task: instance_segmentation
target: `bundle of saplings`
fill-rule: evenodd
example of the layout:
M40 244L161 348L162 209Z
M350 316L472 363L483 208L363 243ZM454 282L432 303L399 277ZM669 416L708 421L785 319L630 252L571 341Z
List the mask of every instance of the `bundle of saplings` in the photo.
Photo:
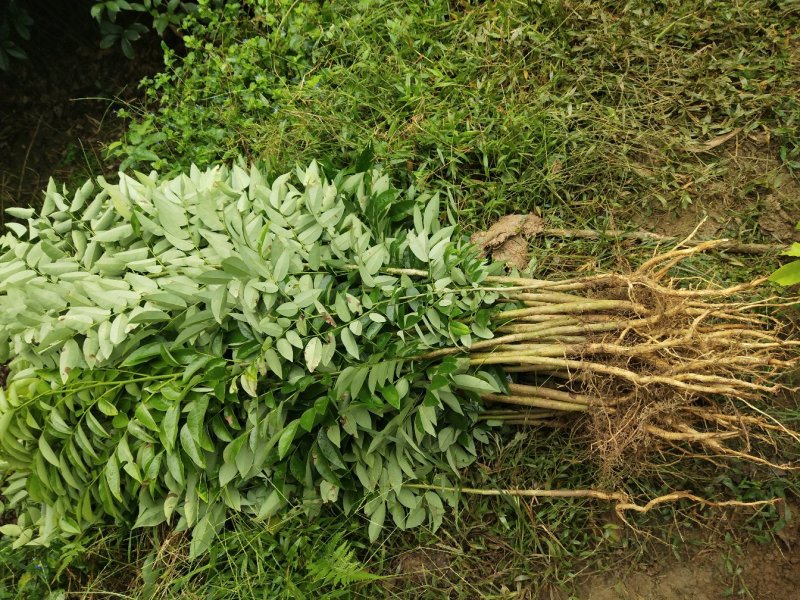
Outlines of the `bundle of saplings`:
M677 251L654 258L635 273L549 282L506 275L502 264L487 262L453 224L444 225L438 197L394 189L381 171L338 173L329 181L315 164L271 180L256 168L215 168L161 181L155 173L87 183L72 196L50 183L42 209L12 209L0 256L0 358L11 370L0 400L0 476L3 510L17 518L0 529L19 545L72 537L109 520L138 527L169 526L192 532L192 552L202 552L233 510L263 520L297 505L314 514L324 503L338 503L345 512L364 511L374 539L387 519L399 528L439 525L461 470L472 462L490 427L503 425L582 427L593 432L598 454L613 462L629 447L672 447L769 462L753 448L783 428L764 417L758 404L778 390L777 375L788 366L790 345L767 309L770 299L748 302L745 294L754 284L725 289L682 289L665 279L671 266L692 251Z

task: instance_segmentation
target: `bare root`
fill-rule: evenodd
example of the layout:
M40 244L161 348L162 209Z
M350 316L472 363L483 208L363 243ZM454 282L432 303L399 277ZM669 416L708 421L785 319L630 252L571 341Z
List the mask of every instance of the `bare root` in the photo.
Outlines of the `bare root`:
M499 366L513 380L507 394L485 394L490 420L519 425L563 425L576 417L589 426L595 440L593 445L610 469L623 463L630 455L655 446L663 449L680 448L709 457L731 457L781 469L797 469L796 465L776 464L753 449L770 445L776 435L800 440L799 435L765 415L772 397L786 388L780 377L798 364L795 349L800 341L790 338L787 327L771 313L787 304L786 299L773 297L755 301L742 297L764 282L764 278L726 288L680 289L666 279L670 267L688 256L715 246L713 242L656 256L631 275L602 275L557 282L510 277L493 277L490 282L508 290L505 298L516 303L496 315L495 339L474 343L468 353L473 366ZM465 351L459 347L431 352L424 359Z

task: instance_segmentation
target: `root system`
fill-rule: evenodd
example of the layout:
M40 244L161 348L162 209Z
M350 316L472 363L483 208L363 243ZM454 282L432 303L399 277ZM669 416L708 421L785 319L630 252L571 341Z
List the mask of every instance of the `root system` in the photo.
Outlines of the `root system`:
M633 456L655 448L670 448L710 457L733 457L784 469L796 469L798 465L774 463L768 456L778 434L800 440L797 434L769 417L764 409L777 394L789 388L784 376L794 367L797 344L774 314L786 301L775 296L753 301L751 293L763 280L726 288L680 289L664 278L675 263L714 244L702 245L657 256L630 275L605 275L555 282L507 277L494 277L492 283L509 286L507 298L514 306L497 314L494 339L473 344L469 351L471 365L500 365L509 378L507 394L486 394L486 419L522 426L564 426L577 421L587 427L606 470L615 470Z

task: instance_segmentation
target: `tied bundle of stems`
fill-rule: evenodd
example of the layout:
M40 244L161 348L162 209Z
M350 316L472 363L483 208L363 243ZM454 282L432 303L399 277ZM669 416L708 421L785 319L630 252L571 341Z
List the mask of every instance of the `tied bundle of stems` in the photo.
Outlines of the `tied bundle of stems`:
M503 286L504 301L511 307L494 314L495 338L475 343L468 349L448 348L426 354L428 359L468 352L470 364L475 367L498 366L508 376L507 394L483 393L486 409L481 419L506 425L564 427L588 415L594 435L594 447L601 452L605 466L612 468L631 452L655 442L685 452L693 446L706 450L705 455L736 457L786 469L796 468L786 464L776 465L751 450L758 440L773 445L771 434L778 431L800 441L800 437L762 410L775 395L790 389L782 376L797 363L792 351L800 342L786 337L787 326L770 313L789 302L773 296L749 302L742 295L765 283L765 278L727 288L680 289L663 279L677 262L722 243L715 241L655 256L630 275L608 274L554 282L514 277L491 277L491 283Z
M192 556L205 552L232 512L266 520L299 505L312 517L327 503L340 505L346 515L361 510L369 519L369 538L376 540L389 518L399 529L441 525L444 514L469 489L455 485L489 439L491 425L573 427L591 438L591 451L609 473L666 449L777 465L769 445L800 437L766 414L771 397L788 388L782 377L794 364L794 341L777 316L784 299L763 296L760 280L724 289L686 289L666 277L678 261L718 245L718 241L658 255L633 272L548 281L504 275L503 263L487 261L463 235L449 210L445 226L438 196L394 189L385 173L341 171L330 179L315 164L270 179L255 166L193 170L175 178L121 175L118 184L88 181L71 196L50 182L42 209L10 209L9 214L26 222L9 223L0 260L0 361L9 361L9 380L0 393L0 489L17 521L4 529L17 546L68 539L109 520L150 528L166 524L192 533ZM698 496L678 491L640 505L621 491L551 489L479 492L549 497L587 497L615 501L618 510L647 510L663 502Z

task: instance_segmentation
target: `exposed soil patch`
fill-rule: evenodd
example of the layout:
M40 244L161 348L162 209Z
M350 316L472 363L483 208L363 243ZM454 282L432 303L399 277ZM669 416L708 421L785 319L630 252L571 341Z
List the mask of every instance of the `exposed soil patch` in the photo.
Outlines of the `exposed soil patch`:
M727 568L725 558L721 556L691 556L679 562L673 559L643 571L636 571L619 576L596 579L586 584L578 596L582 600L716 600L739 595L761 600L795 597L800 583L800 552L796 549L786 552L781 552L754 545L747 547L743 556L729 560Z
M23 45L30 59L13 62L8 72L0 72L0 201L3 207L36 203L50 176L60 181L97 174L97 170L113 170L114 165L104 164L102 147L122 134L123 122L116 114L115 108L140 98L138 83L142 77L156 73L162 66L161 42L155 37L139 40L135 46L137 54L134 60L127 59L117 45L105 50L99 48L100 33L89 14L89 6L46 3L35 8L36 21L32 29L32 39Z
M800 187L793 180L791 185L786 185L786 192L781 187L774 193L764 197L763 207L758 223L763 233L780 241L797 241L800 237L800 232L796 229L796 225L800 220Z
M580 600L715 600L732 597L741 597L765 600L797 597L800 586L800 521L795 517L778 535L777 545L767 546L753 542L745 545L740 555L726 555L722 552L706 549L679 559L669 554L652 558L652 563L626 572L591 578L580 586L577 596Z
M387 592L399 592L399 588L404 590L415 589L420 589L437 581L446 580L451 572L451 558L447 552L435 548L425 547L419 547L400 554L395 560L394 577L389 577L381 583Z
M636 222L642 228L661 234L679 237L687 236L699 226L697 233L700 238L733 237L747 241L758 240L783 243L800 240L800 233L794 227L800 220L800 180L781 164L776 148L766 135L753 135L749 137L740 135L716 149L713 156L697 158L726 169L723 176L706 184L698 182L692 184L691 189L694 202L682 209L671 207L648 214L642 214Z

